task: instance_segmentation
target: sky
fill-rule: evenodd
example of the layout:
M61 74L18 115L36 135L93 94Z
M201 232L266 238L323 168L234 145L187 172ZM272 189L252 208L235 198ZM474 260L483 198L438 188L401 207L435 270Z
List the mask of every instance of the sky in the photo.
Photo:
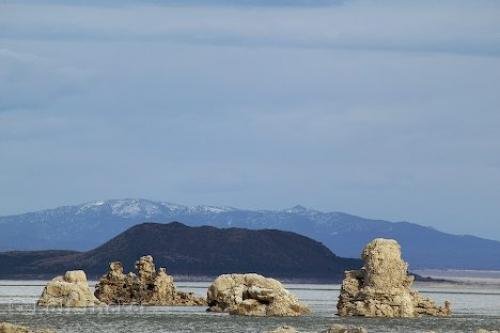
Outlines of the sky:
M0 0L0 216L100 199L138 197L184 204L212 204L254 209L284 209L298 204L326 211L340 211L371 218L414 222L452 233L473 234L500 240L500 2L480 0L365 1L291 0L189 1L187 5L166 1L46 1L20 1Z

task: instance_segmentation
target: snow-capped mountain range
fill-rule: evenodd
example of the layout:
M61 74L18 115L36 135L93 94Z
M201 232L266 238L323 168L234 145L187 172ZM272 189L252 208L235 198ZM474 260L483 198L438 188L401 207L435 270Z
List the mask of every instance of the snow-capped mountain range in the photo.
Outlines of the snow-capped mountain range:
M207 212L212 213L219 213L231 211L236 209L229 207L203 206L193 206L193 207L169 203L167 202L155 202L143 199L122 199L118 200L97 201L86 203L77 207L78 207L76 214L85 214L89 212L105 212L117 217L124 218L130 218L139 217L147 219L165 216L169 214L198 214Z
M375 237L387 237L397 239L401 244L406 258L413 268L496 269L500 269L500 242L469 236L463 236L447 234L431 228L405 222L396 223L379 220L372 220L338 212L324 212L299 206L283 210L248 210L222 206L190 206L140 199L121 199L115 200L98 201L17 215L0 217L0 251L17 250L63 249L72 250L88 250L103 243L134 225L145 222L154 222L165 223L177 221L193 226L208 225L225 228L230 227L239 227L253 229L276 229L296 232L322 242L340 257L358 257L363 245Z

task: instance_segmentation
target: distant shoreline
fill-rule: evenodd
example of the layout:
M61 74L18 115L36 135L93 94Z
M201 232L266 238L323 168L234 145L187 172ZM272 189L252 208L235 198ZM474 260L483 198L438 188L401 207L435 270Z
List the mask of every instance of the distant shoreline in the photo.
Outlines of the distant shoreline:
M464 284L495 285L500 285L500 270L468 270L446 269L424 269L418 270L418 269L413 272L422 276L428 276L434 279L441 279L449 281L456 283Z
M305 279L299 278L282 278L275 276L269 276L289 285L290 284L341 284L343 280L335 279L317 279L309 278ZM24 275L0 276L0 283L3 281L48 281L54 278L56 276L52 275L41 274L39 275ZM173 275L174 280L178 283L187 282L191 283L194 282L204 282L216 280L217 276L190 276L178 275L180 276ZM89 275L89 281L98 281L101 276L97 276Z
M342 284L342 279L302 278L296 278L273 276L269 276L287 284ZM40 274L38 275L8 275L0 276L0 283L3 281L48 281L54 278L56 276L44 274ZM201 276L172 275L177 284L178 283L188 282L186 283L201 282L207 282L215 280L218 276L199 275ZM417 282L442 283L455 283L455 281L436 277L423 276L414 272L410 272L411 275L414 275ZM89 281L98 281L101 276L89 275Z

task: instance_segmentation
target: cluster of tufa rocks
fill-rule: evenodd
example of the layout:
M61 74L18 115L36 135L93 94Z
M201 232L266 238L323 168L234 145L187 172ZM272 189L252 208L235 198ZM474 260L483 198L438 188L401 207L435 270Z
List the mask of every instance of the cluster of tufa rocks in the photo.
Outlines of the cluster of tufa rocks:
M29 328L24 326L16 325L5 322L0 322L0 333L53 333L53 331L49 330L33 330Z
M279 281L256 274L227 274L219 276L207 290L207 299L198 297L193 294L177 291L172 277L168 275L164 267L157 270L151 256L143 256L136 263L137 272L125 274L123 266L120 262L112 262L107 273L102 277L96 287L95 295L91 292L84 271L69 271L64 276L58 277L49 282L37 304L41 306L57 306L80 307L110 304L173 305L208 306L208 311L250 316L299 316L311 313L309 308L301 303L296 296L290 293ZM339 316L392 317L417 317L422 315L439 316L449 316L451 313L449 301L442 307L437 306L432 300L423 297L416 291L411 288L414 278L408 275L408 264L401 259L401 248L395 240L375 239L366 246L362 254L365 266L359 270L346 272L337 306ZM332 326L326 333L349 332L362 333L364 330L347 329Z
M142 256L136 263L137 274L132 273L124 274L123 265L119 262L111 262L108 273L104 275L96 286L95 295L99 300L107 304L130 304L153 305L164 305L162 306L175 305L198 306L206 305L206 299L195 296L193 293L187 293L176 290L173 278L167 273L165 268L156 269L152 256Z
M298 316L310 313L309 308L298 301L297 297L287 291L279 281L256 274L226 274L218 277L209 288L207 294L207 299L210 312L225 312L236 315L255 316Z
M375 239L366 246L361 255L365 265L361 270L353 271L347 271L342 286L337 307L339 316L391 317L417 317L422 315L439 316L447 316L451 315L450 303L446 301L444 307L436 306L432 300L423 297L416 291L411 289L414 277L408 275L408 264L401 259L401 247L395 240L383 239Z
M44 289L40 298L37 303L38 306L55 307L89 307L103 305L103 303L96 298L92 292L88 284L86 275L84 271L79 270L66 272L64 276L58 276L49 282Z

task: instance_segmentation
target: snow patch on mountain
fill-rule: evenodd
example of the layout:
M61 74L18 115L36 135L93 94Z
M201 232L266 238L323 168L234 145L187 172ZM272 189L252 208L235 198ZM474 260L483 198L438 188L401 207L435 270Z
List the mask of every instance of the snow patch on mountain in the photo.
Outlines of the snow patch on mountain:
M80 215L88 213L99 214L111 214L112 216L129 219L132 218L139 218L148 219L158 217L167 217L171 215L175 215L180 213L185 214L219 214L238 210L232 207L207 205L189 206L182 205L166 202L157 202L144 199L114 199L105 201L94 201L86 203L76 207L76 211L75 215Z
M110 202L110 204L112 215L125 218L135 217L140 216L144 216L144 218L149 218L159 213L160 211L160 206L156 203L150 201L137 199L124 199L122 200L114 200Z
M196 206L191 209L191 211L198 212L202 212L218 214L233 211L237 209L235 209L230 207L216 206Z
M92 202L86 203L80 206L76 213L77 214L82 214L89 211L93 211L97 210L106 203L103 201L94 201Z

